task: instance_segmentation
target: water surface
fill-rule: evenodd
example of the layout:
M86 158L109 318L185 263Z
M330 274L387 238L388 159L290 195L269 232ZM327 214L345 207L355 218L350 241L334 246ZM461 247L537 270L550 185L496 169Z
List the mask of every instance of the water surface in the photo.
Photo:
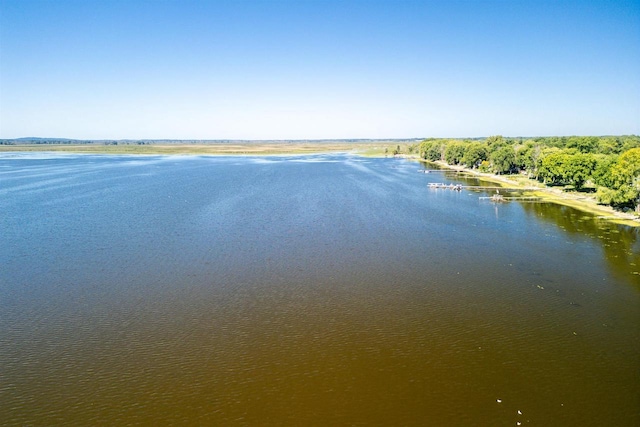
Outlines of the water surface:
M139 425L180 424L231 425L457 425L636 425L640 423L640 246L637 229L611 224L572 209L544 203L492 203L478 198L486 193L428 189L429 182L466 182L447 172L418 173L424 166L399 159L369 159L343 154L279 157L188 157L3 154L0 160L0 419L7 425Z

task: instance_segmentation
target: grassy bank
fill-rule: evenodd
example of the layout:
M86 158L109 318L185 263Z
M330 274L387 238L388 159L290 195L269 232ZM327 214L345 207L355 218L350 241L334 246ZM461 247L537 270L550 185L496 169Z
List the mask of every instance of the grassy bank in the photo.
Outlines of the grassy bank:
M539 197L544 202L550 202L574 208L584 212L593 214L600 218L629 226L640 227L640 217L632 213L626 213L615 210L609 206L599 205L593 194L573 192L566 192L561 188L555 187L548 187L537 181L522 175L498 175L480 172L456 165L455 166L449 165L444 162L424 162L438 165L440 167L453 170L462 171L483 180L501 185L505 187L523 189L523 196Z
M109 145L95 144L36 144L14 145L0 145L0 152L63 152L70 153L103 154L158 155L282 155L311 154L337 152L351 152L365 156L384 156L389 150L390 144L380 143L253 143L239 144L227 143L205 144L150 144L146 145L128 144Z
M254 155L299 154L345 151L353 151L356 147L346 144L293 144L281 143L265 144L258 143L254 144L157 144L143 145L129 144L107 145L91 144L71 145L42 144L24 145L10 145L0 146L0 152L41 152L45 151L50 152L84 153L91 154L126 154L149 155Z

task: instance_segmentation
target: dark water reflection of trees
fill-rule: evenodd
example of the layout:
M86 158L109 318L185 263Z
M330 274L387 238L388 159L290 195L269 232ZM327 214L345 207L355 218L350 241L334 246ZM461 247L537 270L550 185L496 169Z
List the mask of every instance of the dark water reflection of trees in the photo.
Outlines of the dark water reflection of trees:
M616 278L633 284L640 290L640 242L638 238L640 231L639 227L632 227L614 223L601 219L591 214L585 213L573 208L549 203L522 203L523 209L527 214L534 215L538 219L554 224L563 231L574 237L589 238L600 243L608 267Z
M607 266L615 278L634 285L640 291L640 228L616 224L606 220L600 219L595 215L583 212L571 207L559 205L552 203L522 203L523 208L526 213L546 222L553 224L576 239L590 239L600 243ZM447 180L463 181L465 185L477 186L499 186L499 184L482 180L478 178L450 171L444 171L443 177ZM523 192L505 189L500 192L509 196L519 196Z

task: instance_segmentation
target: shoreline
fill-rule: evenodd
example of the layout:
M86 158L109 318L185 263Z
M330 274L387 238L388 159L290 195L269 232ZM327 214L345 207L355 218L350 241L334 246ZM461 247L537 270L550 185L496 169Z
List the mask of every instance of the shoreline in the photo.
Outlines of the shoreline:
M412 158L426 164L436 165L441 168L463 172L478 179L519 189L531 196L540 197L542 202L548 202L570 207L588 213L595 215L599 219L609 221L628 226L636 227L640 227L640 216L631 213L627 213L614 210L612 207L598 204L594 196L587 194L580 194L565 192L562 189L545 186L537 181L531 179L520 175L498 175L489 173L481 172L457 165L450 165L440 161L435 162L427 161L414 156L406 158Z

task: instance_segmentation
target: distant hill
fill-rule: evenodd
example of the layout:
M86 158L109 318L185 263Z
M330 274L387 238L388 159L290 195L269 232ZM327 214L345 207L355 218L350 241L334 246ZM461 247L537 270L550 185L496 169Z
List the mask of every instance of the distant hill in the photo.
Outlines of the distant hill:
M29 137L20 137L22 138L4 139L0 139L0 145L42 144L72 144L76 145L87 144L110 145L141 145L164 144L173 144L177 145L184 144L240 144L291 143L299 144L304 143L311 143L318 144L325 143L329 144L342 143L379 143L383 142L400 143L413 143L422 141L424 138L382 139L322 139L316 140L312 139L304 140L300 139L296 140L232 140L228 139L222 140L206 140L144 139L136 140L132 139L116 140L82 140L63 138Z
M19 138L15 138L14 140L19 141L68 141L72 139L64 138L53 138L33 137L23 137Z
M30 144L74 144L91 143L88 141L82 141L65 138L27 137L20 137L22 138L6 139L0 139L0 145L7 145Z

